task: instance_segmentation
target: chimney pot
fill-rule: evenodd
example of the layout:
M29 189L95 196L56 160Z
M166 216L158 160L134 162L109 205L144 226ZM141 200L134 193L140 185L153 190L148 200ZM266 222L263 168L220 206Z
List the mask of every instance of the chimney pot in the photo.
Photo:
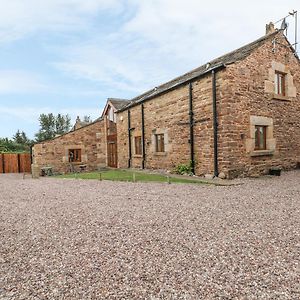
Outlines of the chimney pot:
M269 24L266 24L266 35L273 33L276 31L275 26L271 21Z

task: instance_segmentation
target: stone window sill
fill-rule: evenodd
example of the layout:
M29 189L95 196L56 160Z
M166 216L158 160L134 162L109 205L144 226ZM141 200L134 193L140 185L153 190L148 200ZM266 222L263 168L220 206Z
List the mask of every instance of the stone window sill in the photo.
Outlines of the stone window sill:
M135 154L134 153L133 158L142 158L142 155Z
M168 154L165 152L155 152L154 155L157 156L165 156Z
M251 152L250 151L250 155L251 157L262 156L269 156L274 155L274 150L255 150Z
M291 100L289 97L276 94L272 94L271 96L271 100L277 100L290 102Z

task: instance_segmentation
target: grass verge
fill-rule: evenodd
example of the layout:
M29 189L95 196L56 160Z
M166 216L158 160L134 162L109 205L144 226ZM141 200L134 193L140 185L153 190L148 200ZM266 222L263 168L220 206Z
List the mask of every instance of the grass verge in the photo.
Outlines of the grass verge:
M134 182L134 181L139 182L159 182L182 183L204 183L199 180L174 177L169 177L164 175L139 172L135 172L130 170L121 170L115 169L113 170L107 170L99 172L81 173L76 173L54 176L57 178L64 178L87 179L92 179L117 181Z

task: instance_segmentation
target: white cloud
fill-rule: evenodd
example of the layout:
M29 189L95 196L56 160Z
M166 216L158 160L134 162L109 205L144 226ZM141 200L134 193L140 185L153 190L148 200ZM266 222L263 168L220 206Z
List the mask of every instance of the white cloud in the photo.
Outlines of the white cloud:
M256 0L249 2L231 0L227 1L216 1L206 2L204 6L202 1L188 0L184 1L178 0L128 0L126 4L137 9L130 19L122 24L118 31L108 36L92 38L84 43L74 43L59 49L63 54L61 60L53 63L56 68L77 79L85 79L104 84L107 91L122 91L134 95L192 69L216 57L243 45L263 35L265 30L265 24L282 16L296 6L296 0L291 0L288 5L282 1L267 1L263 2Z
M38 75L26 71L20 70L0 70L0 94L25 94L30 93L45 92L47 88L41 81Z
M0 0L0 42L9 42L37 32L54 31L72 31L86 29L88 28L92 18L96 16L100 11L111 10L116 11L121 8L120 0L41 0Z

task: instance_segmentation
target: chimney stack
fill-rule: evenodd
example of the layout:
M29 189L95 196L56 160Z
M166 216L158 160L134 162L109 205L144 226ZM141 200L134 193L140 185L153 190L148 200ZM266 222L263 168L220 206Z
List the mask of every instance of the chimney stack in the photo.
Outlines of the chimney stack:
M276 31L275 26L271 21L269 24L266 24L266 35L273 33Z

